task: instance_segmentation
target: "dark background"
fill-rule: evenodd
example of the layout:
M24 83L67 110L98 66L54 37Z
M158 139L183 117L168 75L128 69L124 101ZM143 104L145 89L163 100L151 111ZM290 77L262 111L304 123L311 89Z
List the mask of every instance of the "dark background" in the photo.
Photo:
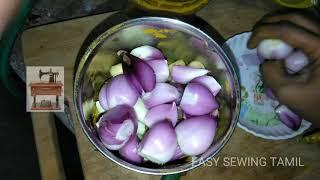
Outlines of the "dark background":
M36 148L33 133L32 123L30 113L26 113L25 99L17 99L11 96L0 82L0 140L1 144L0 149L0 179L7 180L16 180L20 179L27 180L36 180L41 178ZM69 19L123 9L126 6L127 0L42 0L38 0L34 5L32 10L25 24L25 29L37 26ZM64 168L67 179L83 179L81 167L74 135L56 118L55 122L59 144ZM9 69L12 80L20 84L22 93L26 89L23 81L24 77L24 66L20 40L18 37L10 57L10 62L12 69Z

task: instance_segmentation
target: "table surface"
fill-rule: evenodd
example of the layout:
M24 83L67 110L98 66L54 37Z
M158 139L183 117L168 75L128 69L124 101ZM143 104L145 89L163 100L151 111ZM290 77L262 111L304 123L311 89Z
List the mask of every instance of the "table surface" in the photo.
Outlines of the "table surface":
M52 83L36 82L29 83L30 86L37 87L51 87L62 86L64 85L60 82Z
M270 179L320 179L320 146L317 144L310 145L303 142L301 136L288 140L274 141L262 139L249 134L238 127L234 133L231 139L223 149L216 157L221 159L218 166L202 166L191 171L182 177L182 179L222 179L226 180L230 179L239 179L254 180L259 178ZM85 136L75 115L72 99L73 67L79 49L86 36L94 26L111 14L104 14L38 27L25 31L22 36L25 64L29 66L65 66L65 96L71 106L72 117L84 175L88 179L137 179L141 180L152 179L160 179L160 176L152 176L141 174L122 168L111 161L98 152ZM250 0L213 0L203 9L197 14L201 17L221 33L224 38L228 38L234 35L245 31L249 31L255 23L265 14L278 8L271 1L259 0L254 1ZM264 157L268 159L271 157L300 157L303 167L282 167L272 166L269 161L267 167L244 167L242 166L230 167L223 166L222 159L226 157L228 158L235 157ZM43 128L39 130L46 131Z

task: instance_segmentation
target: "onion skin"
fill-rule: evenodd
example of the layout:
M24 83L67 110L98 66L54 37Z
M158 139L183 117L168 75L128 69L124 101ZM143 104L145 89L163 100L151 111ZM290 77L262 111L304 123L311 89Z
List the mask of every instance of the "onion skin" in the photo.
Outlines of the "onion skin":
M302 118L300 117L289 109L289 108L284 105L279 105L275 110L281 122L291 129L294 130L300 129L298 128L300 127L302 120Z
M300 71L306 66L308 65L309 61L308 62L308 57L300 50L292 53L287 57L285 59L285 65L288 73L290 74L294 74Z
M209 71L205 69L200 69L187 66L174 66L172 67L171 76L173 81L182 84L186 84L188 83L195 78L205 75L206 75Z
M156 82L156 76L154 71L150 65L144 61L139 58L132 55L124 51L119 51L118 54L122 57L123 61L122 65L124 74L130 78L129 82L130 81L133 82L139 93L140 91L141 93L141 87L144 91L145 92L149 92L153 90L155 86Z
M131 83L127 80L126 76L122 75L119 75L115 77L106 85L106 93L101 95L101 97L99 93L99 102L103 102L106 99L108 103L108 109L113 108L117 106L118 105L126 104L130 106L133 106L136 102L139 96L139 94ZM100 90L104 92L104 87ZM100 104L105 108L102 103Z
M178 99L179 97L179 93L177 89L173 86L169 84L165 83L157 83L153 91L149 92L150 93L145 93L142 97L147 108L150 108L161 104L170 103Z
M155 163L160 164L164 164L172 159L172 158L175 154L177 147L177 143L176 134L174 129L171 123L167 121L161 121L152 126L152 127L146 134L143 138L142 141L139 146L138 151L139 155Z
M130 140L119 150L119 154L126 160L132 163L137 164L141 164L142 162L142 156L141 158L138 154L138 149L139 141L137 137L137 136L133 135L135 136L131 136Z
M202 85L197 83L189 83L186 87L181 100L180 106L185 113L194 116L196 116L208 114L219 107L219 106L213 95L209 90L209 89Z
M171 104L163 104L156 106L149 110L148 114L146 115L144 120L145 124L149 127L151 127L155 124L160 121L167 120L171 122L174 128L175 124L176 125L178 118L178 113L176 104L174 102Z
M160 50L157 49L151 46L145 45L146 46L141 46L134 49L129 53L141 59L146 61L160 59L164 59L164 57Z
M293 51L293 47L292 47L283 41L282 40L274 39L266 39L262 41L261 41L258 46L257 49L258 55L264 59L269 59L280 60L285 58Z
M175 129L177 136L177 138L178 144L182 152L187 155L194 156L199 155L205 152L210 146L213 142L217 127L217 121L211 117L207 115L203 116L194 117L184 120L179 123Z
M214 96L216 96L219 92L221 89L221 85L211 76L202 76L197 78L196 78L191 81L192 82L198 83L204 86L209 89Z
M132 108L130 106L126 105L119 105L102 115L98 123L99 124L98 129L98 133L102 143L104 144L104 146L111 150L118 150L123 147L133 134L135 134L137 130L137 120Z
M168 79L169 75L169 71L168 64L167 60L163 59L159 59L161 60L151 60L146 62L151 66L155 73L156 78L156 82L166 82Z

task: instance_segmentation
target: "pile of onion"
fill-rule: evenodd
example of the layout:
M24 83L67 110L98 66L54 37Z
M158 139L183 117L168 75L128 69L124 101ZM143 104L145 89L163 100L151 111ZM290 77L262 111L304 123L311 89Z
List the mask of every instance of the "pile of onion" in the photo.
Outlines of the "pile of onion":
M217 115L219 104L215 98L219 92L221 88L219 84L209 73L200 62L194 61L187 66L183 61L179 61L179 64L172 64L168 65L168 63L161 51L151 46L142 46L134 49L129 53L125 51L119 50L118 54L121 60L120 64L112 66L110 72L113 77L102 86L99 93L99 100L96 104L98 111L103 113L96 125L100 139L104 146L110 150L117 151L123 159L135 164L140 164L147 160L160 165L189 156L195 156L200 155L206 151L213 142L217 127Z
M300 50L295 49L286 43L281 40L275 39L268 39L261 41L257 48L258 55L263 59L274 60L283 60L285 68L288 74L296 74L308 65L309 61L306 55ZM282 123L293 130L297 130L300 126L303 119L296 114L286 106L282 104L279 104L275 111L278 117ZM266 91L267 96L272 99L277 100L273 93L271 89L267 88Z

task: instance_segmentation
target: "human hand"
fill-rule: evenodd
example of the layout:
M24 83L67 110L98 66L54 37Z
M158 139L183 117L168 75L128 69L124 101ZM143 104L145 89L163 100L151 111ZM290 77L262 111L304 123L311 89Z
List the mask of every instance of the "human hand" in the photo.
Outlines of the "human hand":
M9 1L0 1L0 38L6 27L10 22L13 18L17 11L20 3L20 0L11 0Z
M267 15L262 18L258 24L254 27L252 35L248 43L249 48L256 48L260 42L265 39L280 39L297 49L301 49L309 59L309 65L305 67L302 71L294 75L289 75L286 71L284 64L284 61L267 61L261 65L261 72L263 76L264 83L273 90L275 95L281 103L286 105L291 109L302 117L314 123L315 125L320 127L320 45L320 24L315 20L298 13L281 13L283 14Z

